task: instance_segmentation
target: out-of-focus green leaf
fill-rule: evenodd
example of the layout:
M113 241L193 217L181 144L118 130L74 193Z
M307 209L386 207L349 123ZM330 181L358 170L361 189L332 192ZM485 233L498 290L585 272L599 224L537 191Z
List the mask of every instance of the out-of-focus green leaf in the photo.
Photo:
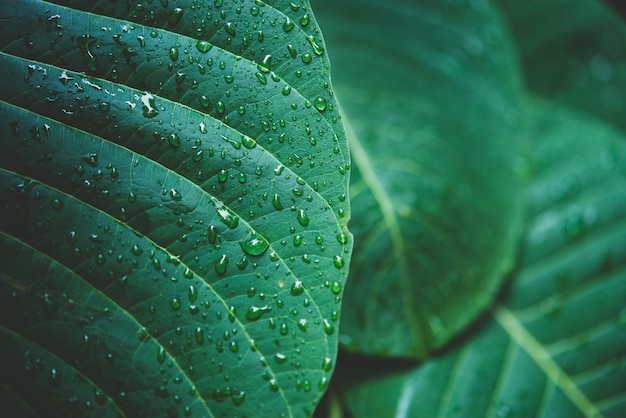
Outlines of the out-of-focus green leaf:
M528 87L535 93L590 113L626 130L626 51L626 26L618 14L601 0L581 0L577 1L557 0L546 1L542 0L519 1L515 0L496 0L503 10L517 44Z
M532 179L528 195L529 211L525 237L524 255L519 269L502 302L453 349L414 368L364 377L355 371L347 387L346 404L355 417L385 416L406 417L623 417L626 410L626 326L626 150L619 130L575 113L535 100L536 122L533 130L534 148L531 161Z
M513 170L521 151L518 104L520 82L511 49L494 10L487 2L397 1L316 1L316 9L333 61L333 80L342 105L354 131L350 138L353 155L353 176L351 192L353 216L350 226L356 237L355 257L342 320L342 342L349 350L390 356L421 357L446 343L490 305L507 271L512 267L520 217L520 180Z
M347 143L330 85L327 55L308 2L274 4L213 2L202 8L195 2L153 2L127 9L125 2L73 2L81 11L41 1L1 2L0 67L0 341L3 352L0 375L0 399L10 402L3 411L50 416L259 416L311 416L330 379L336 354L340 302L350 259L352 238L345 227L350 216L347 194L349 167Z

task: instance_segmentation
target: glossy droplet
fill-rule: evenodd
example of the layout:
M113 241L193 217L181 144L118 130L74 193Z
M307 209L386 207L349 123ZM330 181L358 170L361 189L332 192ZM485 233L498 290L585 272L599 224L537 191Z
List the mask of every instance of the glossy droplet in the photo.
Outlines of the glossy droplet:
M169 17L168 19L168 23L172 26L176 26L180 21L182 17L184 12L182 8L175 8L172 13Z
M224 253L215 263L214 267L215 271L218 275L222 275L225 274L227 268L228 262L228 256Z
M197 327L194 333L195 339L198 344L201 345L204 343L204 331L201 327Z
M244 391L238 391L231 396L231 399L232 401L235 406L239 406L244 403L246 392Z
M303 284L300 280L296 280L292 285L290 291L291 295L296 296L298 296L304 293L305 289L305 288Z
M307 27L310 22L310 18L308 14L304 14L300 19L300 21L299 22L302 27Z
M181 143L180 141L180 137L175 133L172 133L167 136L168 143L174 148L179 148Z
M314 104L316 109L321 112L325 111L327 108L327 100L321 97L317 97L319 98L315 99Z
M63 202L60 200L56 198L55 198L51 200L51 207L55 209L61 209L63 206Z
M257 67L259 71L267 73L271 71L271 66L272 56L268 54L268 55L265 56L261 62Z
M157 361L159 364L163 364L166 358L166 352L164 347L162 346L160 346L157 352Z
M233 229L237 228L239 218L234 214L230 210L224 206L219 206L216 210L217 215L221 222L225 224L229 229Z
M143 116L147 118L152 118L158 115L159 113L155 105L155 99L153 95L147 92L141 97Z
M287 362L287 357L285 354L281 353L276 353L274 356L275 361L279 364L283 364Z
M281 197L277 194L274 194L272 198L271 202L273 206L276 210L282 210L283 208L280 198Z
M248 254L252 256L257 256L262 255L266 251L269 246L269 244L265 238L260 235L256 234L255 232L251 232L246 238L240 241L240 245L243 251Z
M259 319L260 317L266 313L270 312L273 309L269 306L265 305L260 307L256 306L251 306L247 311L245 315L246 319L250 321L255 321Z
M204 53L205 53L211 50L213 46L212 44L205 40L198 40L196 44L196 47L199 52Z
M199 102L203 108L209 108L211 103L211 102L208 96L203 95L199 97Z
M143 250L136 244L131 247L131 253L136 256L138 256L142 254L143 252Z
M292 20L287 17L282 26L282 27L285 32L289 32L294 28L295 24Z
M267 84L267 80L266 76L262 73L260 72L258 72L255 74L257 79L262 85L266 85Z
M323 322L323 326L324 330L327 335L332 335L334 332L334 327L330 322L328 319L324 319Z
M235 26L233 22L227 22L225 26L225 29L228 34L233 37L236 36L236 30Z
M179 298L178 297L174 297L170 299L170 307L174 310L179 310L181 307L181 303Z
M178 49L175 47L171 47L168 51L169 56L172 61L176 61L178 59L179 55Z
M301 59L304 64L309 64L312 62L312 58L313 59L311 54L306 53L302 55Z
M330 288L333 293L337 294L341 293L342 287L341 283L340 283L336 281L332 283Z
M341 233L336 236L336 237L339 243L343 244L347 244L348 240L348 238L347 234L343 233Z
M189 288L189 299L190 303L192 303L196 301L198 296L198 292L196 288L192 285L190 285Z
M311 45L312 48L314 53L319 56L323 55L324 53L324 48L323 48L316 43L314 37L312 36L307 36L307 39Z
M344 260L342 256L338 255L337 255L333 258L333 262L336 268L342 268L344 265Z
M291 93L292 87L289 85L285 85L282 90L282 94L285 96L287 96Z
M171 198L175 201L179 201L182 200L182 196L176 189L172 188L169 193Z
M300 225L304 226L308 226L309 224L309 220L308 216L305 211L306 210L300 209L297 214L297 219Z
M329 357L325 357L322 363L322 370L326 372L330 372L332 369L332 359Z
M251 149L255 147L257 143L256 142L254 139L245 135L242 135L241 140L243 146L249 149Z

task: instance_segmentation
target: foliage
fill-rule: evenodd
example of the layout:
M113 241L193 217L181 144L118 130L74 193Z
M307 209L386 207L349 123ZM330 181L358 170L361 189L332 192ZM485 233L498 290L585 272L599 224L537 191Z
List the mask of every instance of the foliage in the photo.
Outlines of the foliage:
M10 416L257 416L311 416L328 383L335 365L341 295L349 265L352 239L346 227L350 214L347 193L349 166L347 142L329 83L328 58L308 4L175 1L146 2L129 8L126 2L28 0L2 2L1 129L0 177L2 198L0 220L2 265L0 331L2 350L2 397L12 409Z
M626 258L626 152L624 134L625 23L604 4L593 0L576 2L552 1L396 1L386 2L367 1L319 2L316 11L331 55L333 82L348 121L353 163L352 197L355 251L345 296L341 341L348 352L341 354L328 406L335 416L436 417L622 417L626 412L625 264ZM524 222L520 248L515 250L517 220ZM518 190L522 189L524 212L515 209ZM505 279L496 300L492 291ZM419 313L420 320L410 317L411 310ZM409 265L402 273L400 263ZM468 328L467 323L482 312Z
M315 416L326 417L620 417L626 415L626 153L625 134L626 22L599 0L419 0L263 1L253 0L150 0L143 2L92 0L0 0L0 194L0 396L5 416Z

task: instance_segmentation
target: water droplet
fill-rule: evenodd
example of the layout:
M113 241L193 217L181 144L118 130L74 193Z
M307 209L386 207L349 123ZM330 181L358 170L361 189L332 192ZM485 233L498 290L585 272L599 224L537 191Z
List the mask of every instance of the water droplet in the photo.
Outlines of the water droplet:
M163 346L160 346L157 353L157 361L159 364L163 364L166 358L166 352Z
M267 54L258 65L257 68L260 71L265 73L269 73L271 69L271 64L272 56L268 54Z
M313 50L316 55L320 56L324 54L324 48L323 48L316 43L314 37L312 36L307 36L307 39L311 45L311 46Z
M204 53L205 53L211 50L213 46L212 44L205 40L198 40L196 44L196 47L199 52Z
M246 393L244 392L246 391L240 391L238 392L233 394L231 398L232 401L235 406L239 406L244 403Z
M327 109L327 103L326 99L322 98L323 97L318 97L314 102L315 107L318 111L323 112Z
M233 22L227 22L225 26L225 29L228 34L233 37L236 36L236 30L235 26Z
M297 218L297 219L300 224L300 225L305 226L309 225L309 220L308 216L305 211L306 210L301 209L298 211Z
M285 96L287 96L291 93L292 87L289 85L285 85L282 90L282 94Z
M344 265L344 260L342 256L338 255L337 255L333 258L333 262L336 268L342 268Z
M348 241L348 237L347 234L343 233L341 233L336 236L339 243L346 245Z
M196 301L198 296L198 292L196 288L192 285L190 285L189 288L189 299L190 303L192 303Z
M55 209L61 209L63 206L63 202L57 198L55 198L51 200L51 207Z
M296 280L292 285L290 291L291 295L296 296L298 296L304 293L305 289L305 288L303 284L300 280Z
M208 96L203 95L199 97L199 102L203 108L209 108L211 103L211 102Z
M312 61L312 55L307 53L304 53L301 58L303 63L306 64L310 64Z
M246 238L240 241L240 245L243 251L248 254L252 256L257 256L262 255L266 251L269 246L269 244L265 238L259 235L254 232L250 232Z
M131 248L131 253L136 256L138 256L142 254L143 252L143 250L136 244L134 244Z
M176 61L178 59L179 55L178 49L175 47L171 47L168 51L169 56L172 61Z
M229 229L233 229L237 228L239 218L234 214L225 206L221 206L216 208L217 215L221 222L225 224Z
M333 293L337 294L341 293L342 287L341 283L340 283L336 281L332 283L330 288Z
M323 322L323 326L324 330L327 335L332 335L334 331L334 327L330 322L328 319L324 319Z
M310 22L310 18L308 14L304 14L300 19L300 21L299 22L302 27L307 27Z
M251 321L255 321L259 319L260 317L266 313L270 312L273 309L269 306L266 305L261 307L255 306L251 306L247 311L245 315L246 319L250 320Z
M182 200L182 196L176 189L172 188L171 188L169 193L171 198L175 201L179 201Z
M228 262L228 257L226 254L222 254L222 255L215 263L215 271L218 275L222 275L225 274L227 268Z
M274 194L272 198L271 202L273 206L276 210L282 210L283 208L282 204L280 200L280 196L278 194Z
M287 357L285 354L281 353L276 353L274 357L275 361L279 364L283 364L287 362Z
M195 338L197 343L201 346L204 342L204 331L201 327L197 327L194 333Z
M326 372L330 372L332 369L332 359L329 357L325 357L322 363L322 370Z
M97 71L97 63L96 58L91 51L91 45L96 42L96 39L90 35L83 35L76 38L79 49L84 57L87 63L87 68L91 71Z
M289 32L294 28L295 24L292 20L287 17L284 22L282 26L282 27L285 32Z
M152 118L158 115L158 111L155 105L155 99L153 95L147 92L141 97L143 116L147 118Z
M181 303L179 298L177 297L172 297L170 300L170 307L174 310L179 310L181 307Z
M269 383L270 387L270 390L273 392L277 392L279 389L279 385L276 379L270 379Z
M266 76L262 73L260 72L258 72L255 74L257 79L262 85L266 85L267 84L267 80Z
M182 8L175 8L172 13L169 17L168 19L168 23L172 26L176 26L180 21L182 17L184 12Z
M167 136L168 143L174 148L179 148L181 143L180 141L180 137L175 133L172 133Z
M245 135L242 135L241 140L243 146L249 149L251 149L255 147L257 143L256 142L254 139Z

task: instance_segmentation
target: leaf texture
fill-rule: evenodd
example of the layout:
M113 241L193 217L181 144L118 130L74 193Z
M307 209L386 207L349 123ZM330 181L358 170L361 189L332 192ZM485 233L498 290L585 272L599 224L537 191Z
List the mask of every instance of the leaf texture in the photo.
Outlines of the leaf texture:
M528 196L529 211L525 231L524 255L520 267L501 302L453 348L416 367L374 375L359 381L356 376L347 386L346 403L354 417L378 416L467 417L622 417L626 410L626 337L624 301L626 289L626 188L626 151L619 131L593 119L534 99L536 122L533 128L534 148L530 162L531 181Z
M287 3L159 1L128 7L126 2L3 2L0 35L0 190L3 196L0 210L1 282L0 335L3 351L0 393L18 410L44 416L259 416L310 416L325 390L334 366L341 297L350 260L352 238L346 227L350 214L347 190L350 170L347 143L330 85L327 54L308 2Z
M339 98L354 134L349 135L353 154L352 202L353 218L350 226L356 237L355 256L344 311L341 342L349 351L397 357L423 357L452 339L491 304L506 272L512 267L521 223L521 180L514 169L524 147L518 110L520 82L510 47L494 10L482 2L450 4L438 1L411 2L398 0L389 2L366 1L320 2L316 10L333 57L333 75Z

